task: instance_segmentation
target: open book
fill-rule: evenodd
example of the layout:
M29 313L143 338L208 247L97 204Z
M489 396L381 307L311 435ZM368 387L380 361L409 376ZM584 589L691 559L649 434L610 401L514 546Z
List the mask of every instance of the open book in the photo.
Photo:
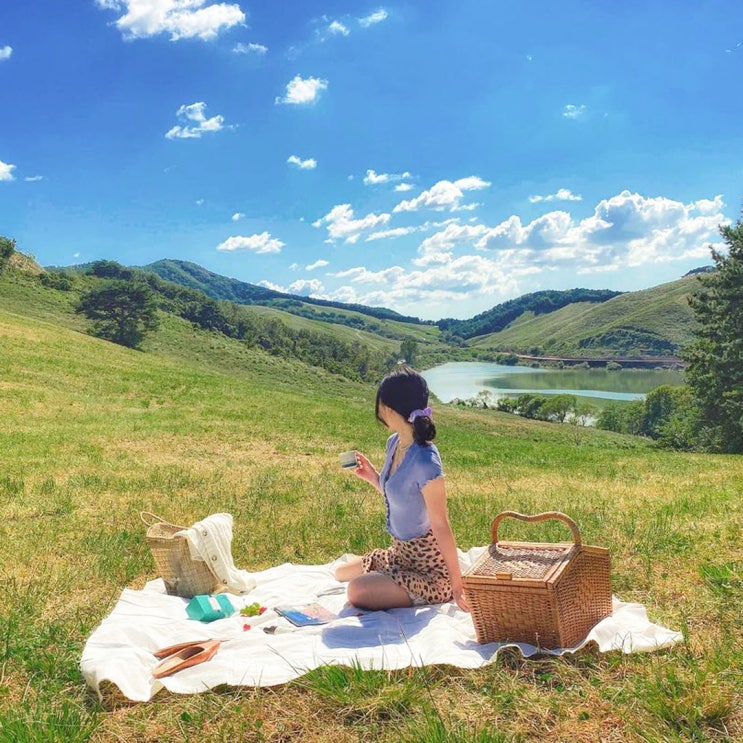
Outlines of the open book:
M329 623L335 619L336 615L317 603L311 603L309 604L290 606L279 606L274 608L276 612L298 627L319 625Z

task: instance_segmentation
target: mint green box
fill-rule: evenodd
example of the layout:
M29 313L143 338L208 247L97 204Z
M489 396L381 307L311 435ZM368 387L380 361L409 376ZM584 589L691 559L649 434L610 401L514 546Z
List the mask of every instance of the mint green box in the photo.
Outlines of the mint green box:
M236 609L225 594L214 594L212 595L198 595L194 596L186 607L186 611L190 619L192 619L204 622L209 622L230 616L235 613Z

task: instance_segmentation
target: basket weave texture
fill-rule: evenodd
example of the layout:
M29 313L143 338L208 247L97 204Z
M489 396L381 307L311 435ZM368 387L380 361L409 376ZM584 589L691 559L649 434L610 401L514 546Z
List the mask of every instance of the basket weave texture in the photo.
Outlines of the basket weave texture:
M612 612L609 551L605 548L583 545L576 523L563 513L551 512L530 516L508 511L497 516L492 525L493 543L463 576L464 593L470 606L478 642L524 642L548 649L574 646L584 639L593 626ZM573 534L573 543L558 543L498 542L498 526L506 516L526 521L561 520L569 526Z
M205 561L192 558L190 552L188 541L185 536L174 536L177 532L184 531L187 527L178 526L148 512L142 512L141 519L148 526L145 537L154 559L158 575L163 579L168 594L191 599L195 595L218 593L225 590L225 586Z

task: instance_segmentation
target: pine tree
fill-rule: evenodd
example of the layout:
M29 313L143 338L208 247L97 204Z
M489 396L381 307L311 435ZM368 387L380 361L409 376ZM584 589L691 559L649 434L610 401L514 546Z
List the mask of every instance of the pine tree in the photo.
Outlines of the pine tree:
M159 326L155 298L153 293L145 282L114 279L104 281L81 297L77 310L93 321L92 334L115 343L137 349L148 331L153 330Z
M687 362L686 379L700 406L709 447L722 452L743 453L743 218L734 225L720 226L720 233L728 248L727 253L711 250L716 268L714 272L699 276L700 287L690 300L697 322L694 339L682 354Z

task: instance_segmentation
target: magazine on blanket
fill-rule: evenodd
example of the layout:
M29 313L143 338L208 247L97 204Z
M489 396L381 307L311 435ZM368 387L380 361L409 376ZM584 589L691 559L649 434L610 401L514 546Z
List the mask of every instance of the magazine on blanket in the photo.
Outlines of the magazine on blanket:
M337 618L338 616L316 602L297 606L288 605L275 607L275 611L293 624L299 627L320 625L328 623Z

